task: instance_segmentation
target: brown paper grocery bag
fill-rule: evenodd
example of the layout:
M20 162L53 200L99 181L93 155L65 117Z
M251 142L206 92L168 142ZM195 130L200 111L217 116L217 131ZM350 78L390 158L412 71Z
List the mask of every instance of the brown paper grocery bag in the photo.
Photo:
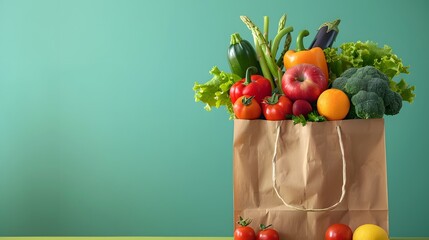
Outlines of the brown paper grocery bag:
M332 121L294 125L292 121L234 120L233 162L234 188L234 223L238 221L240 217L253 219L251 226L257 231L260 224L271 224L279 232L281 239L292 240L323 240L326 229L333 223L345 223L354 230L360 225L368 223L376 224L388 231L388 205L384 119L371 119L369 120L354 120Z

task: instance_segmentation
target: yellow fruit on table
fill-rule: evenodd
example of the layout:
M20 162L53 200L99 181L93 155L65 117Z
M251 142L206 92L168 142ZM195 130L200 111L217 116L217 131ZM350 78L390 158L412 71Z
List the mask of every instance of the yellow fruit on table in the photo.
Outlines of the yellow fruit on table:
M317 101L317 109L320 115L325 117L328 120L340 120L344 119L347 115L349 111L350 107L350 102L348 97L342 90L330 88L322 92Z
M384 229L377 225L373 224L364 224L355 229L354 233L353 234L353 240L389 240L388 234L387 233Z

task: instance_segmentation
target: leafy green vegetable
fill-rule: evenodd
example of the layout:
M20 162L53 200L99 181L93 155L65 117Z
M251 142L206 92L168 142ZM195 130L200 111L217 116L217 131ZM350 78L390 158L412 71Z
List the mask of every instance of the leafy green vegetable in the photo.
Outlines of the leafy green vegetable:
M403 100L412 103L415 97L414 91L416 87L412 86L409 86L403 78L399 83L392 79L400 74L409 74L408 66L404 66L401 59L397 55L393 53L392 48L386 45L383 47L379 47L377 43L369 41L364 42L358 41L356 42L349 42L341 44L338 48L328 48L324 50L330 71L330 82L341 76L341 74L350 68L357 68L367 66L373 66L385 74L389 79L389 85L392 90L400 94Z
M229 97L229 89L233 84L241 79L239 76L232 73L228 73L220 70L216 65L209 72L213 77L212 79L202 84L195 82L193 89L195 92L195 101L198 102L200 101L206 104L204 108L207 111L211 111L212 107L221 108L219 107L224 106L232 118L234 115L231 101Z
M294 115L292 116L292 120L294 125L298 124L302 124L302 126L305 126L307 124L307 120L304 115L303 116L302 114L298 116Z
M298 124L302 124L302 126L304 126L308 123L306 122L321 122L326 121L326 118L320 115L319 115L317 111L311 111L307 116L307 118L303 115L302 114L298 116L293 115L292 118L293 123L294 125Z
M326 118L323 116L319 115L317 111L312 111L314 112L310 112L307 117L308 117L308 121L313 122L321 122L326 121Z

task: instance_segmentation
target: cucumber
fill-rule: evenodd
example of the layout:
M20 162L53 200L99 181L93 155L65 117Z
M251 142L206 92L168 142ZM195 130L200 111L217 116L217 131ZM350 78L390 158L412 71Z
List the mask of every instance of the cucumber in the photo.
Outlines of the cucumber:
M243 78L245 77L247 69L252 66L257 68L260 73L260 67L255 50L251 43L246 40L241 38L241 36L237 33L231 34L231 40L227 56L230 69L233 73Z

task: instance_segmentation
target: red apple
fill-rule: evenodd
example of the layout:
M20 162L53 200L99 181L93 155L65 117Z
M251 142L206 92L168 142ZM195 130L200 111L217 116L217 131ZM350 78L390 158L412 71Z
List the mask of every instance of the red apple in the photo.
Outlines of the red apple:
M293 115L298 116L302 114L303 116L307 116L312 110L312 106L311 105L308 101L299 99L300 100L297 100L293 103L292 110Z
M282 82L281 86L284 93L287 97L294 101L299 99L306 100L310 102L315 102L319 96L323 91L327 89L328 85L328 81L324 74L320 68L314 65L310 64L299 64L287 69L285 73L282 78Z

